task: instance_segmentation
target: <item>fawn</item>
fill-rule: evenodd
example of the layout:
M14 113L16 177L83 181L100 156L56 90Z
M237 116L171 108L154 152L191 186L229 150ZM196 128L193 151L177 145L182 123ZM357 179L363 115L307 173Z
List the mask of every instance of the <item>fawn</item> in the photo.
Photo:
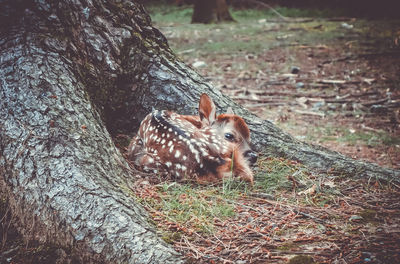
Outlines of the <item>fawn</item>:
M230 110L226 113L216 116L216 106L207 94L202 94L199 103L199 116L180 115L170 111L160 111L156 110L146 116L141 123L137 136L133 138L128 147L128 158L133 161L136 167L143 171L166 174L177 180L188 179L194 179L201 183L217 181L232 174L252 184L253 176L249 166L256 162L258 156L250 147L250 131L245 121Z

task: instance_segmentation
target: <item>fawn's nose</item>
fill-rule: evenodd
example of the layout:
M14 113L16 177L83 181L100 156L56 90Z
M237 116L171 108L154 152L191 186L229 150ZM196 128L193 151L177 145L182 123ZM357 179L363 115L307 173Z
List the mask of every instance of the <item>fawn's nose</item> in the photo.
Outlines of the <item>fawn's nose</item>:
M251 150L244 152L245 159L246 158L250 163L250 165L252 165L256 162L258 158L258 154L255 152Z

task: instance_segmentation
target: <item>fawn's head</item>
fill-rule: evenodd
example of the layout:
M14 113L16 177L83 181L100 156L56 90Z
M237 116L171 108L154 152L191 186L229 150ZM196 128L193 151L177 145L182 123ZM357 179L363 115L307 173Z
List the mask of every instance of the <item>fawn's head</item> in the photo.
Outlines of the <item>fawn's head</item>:
M199 115L202 127L206 127L209 126L221 137L228 142L234 144L243 155L244 157L250 165L254 164L257 160L258 154L251 149L250 144L250 131L247 125L243 119L239 116L234 114L231 108L228 108L227 113L216 116L216 109L215 105L211 99L207 94L202 94L200 99L199 106Z

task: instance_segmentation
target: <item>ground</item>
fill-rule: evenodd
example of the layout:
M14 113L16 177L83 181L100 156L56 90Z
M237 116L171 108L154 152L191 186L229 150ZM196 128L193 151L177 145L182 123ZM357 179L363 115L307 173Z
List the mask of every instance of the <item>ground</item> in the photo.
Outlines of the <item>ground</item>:
M153 21L167 38L171 47L184 62L191 65L224 93L262 118L268 119L298 139L327 147L357 159L363 159L389 168L400 168L400 20L369 20L336 16L322 11L277 9L288 14L301 15L289 22L280 21L267 10L231 10L236 22L210 25L189 24L191 8L172 8L149 6ZM399 186L369 179L359 180L314 174L299 164L286 160L262 157L256 169L256 183L254 187L233 186L225 182L219 187L190 186L172 183L156 185L140 182L136 193L150 213L166 240L195 263L285 263L290 260L294 263L400 263L400 221Z
M357 159L364 159L387 167L400 168L400 114L400 20L371 20L337 17L298 19L298 22L288 23L279 22L266 11L254 10L240 10L232 12L238 23L208 25L190 24L190 9L169 9L161 11L151 6L156 27L160 29L167 38L171 47L185 62L190 64L206 77L218 88L261 117L271 120L278 126L301 140L325 146L343 153ZM307 15L315 15L312 11L302 11Z
M261 117L268 119L298 139L328 147L357 159L363 159L390 168L400 168L400 138L399 134L400 84L400 20L371 20L339 17L336 13L312 10L278 9L283 15L296 15L296 20L281 22L269 10L230 10L237 23L206 25L190 24L192 8L188 7L148 6L155 25L167 38L171 47L185 63L189 64L225 93ZM261 156L255 169L256 181L253 187L231 180L212 186L166 182L154 183L146 179L140 179L131 187L134 194L147 210L161 237L187 258L190 263L400 263L400 186L395 183L380 182L373 179L358 179L316 174L299 164L289 160ZM23 242L11 224L13 220L7 211L6 201L1 201L1 243L0 263L51 263L68 255L68 251L50 246Z

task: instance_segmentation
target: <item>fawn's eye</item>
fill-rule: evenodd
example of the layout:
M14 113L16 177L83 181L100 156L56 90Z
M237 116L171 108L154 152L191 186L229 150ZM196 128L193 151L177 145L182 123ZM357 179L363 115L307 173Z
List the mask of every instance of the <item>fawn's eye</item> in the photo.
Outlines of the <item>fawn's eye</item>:
M230 141L233 141L234 139L234 135L230 133L225 133L224 137L226 137L224 138Z

